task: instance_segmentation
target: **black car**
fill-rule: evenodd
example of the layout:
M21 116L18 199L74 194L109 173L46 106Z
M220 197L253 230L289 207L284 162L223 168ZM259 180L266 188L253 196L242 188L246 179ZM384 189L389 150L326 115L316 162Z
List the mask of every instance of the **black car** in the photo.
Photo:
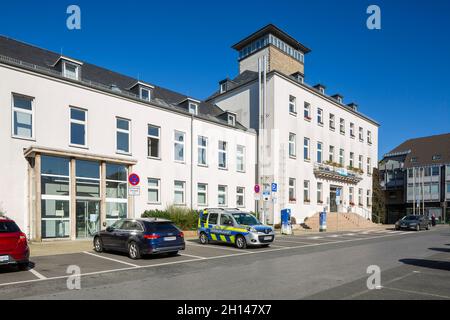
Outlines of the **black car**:
M427 216L421 215L407 215L401 219L396 222L395 227L396 230L405 229L410 229L414 230L419 231L423 229L429 230L430 228L430 222Z
M171 255L175 255L181 250L185 249L184 233L174 225L171 221L157 218L143 218L141 219L125 219L119 220L105 230L100 231L95 234L93 241L95 251L100 252L107 250L125 252L127 252L131 259L138 259L147 254L152 254L167 253Z

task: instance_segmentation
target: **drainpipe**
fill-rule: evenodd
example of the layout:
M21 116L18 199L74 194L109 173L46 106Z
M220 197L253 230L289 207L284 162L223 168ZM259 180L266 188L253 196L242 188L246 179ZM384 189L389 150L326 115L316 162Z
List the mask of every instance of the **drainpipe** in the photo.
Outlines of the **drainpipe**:
M193 129L194 117L191 113L191 145L190 164L190 209L193 210L193 172L194 168L193 163L194 143L194 134Z

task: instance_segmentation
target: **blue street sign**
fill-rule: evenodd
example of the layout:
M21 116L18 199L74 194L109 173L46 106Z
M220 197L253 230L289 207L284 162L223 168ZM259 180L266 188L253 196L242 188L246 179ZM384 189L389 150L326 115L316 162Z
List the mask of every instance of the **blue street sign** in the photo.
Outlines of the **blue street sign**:
M277 186L278 188L277 183L272 183L271 187L272 191L273 192L277 192Z
M336 189L336 196L339 197L341 192L341 189Z

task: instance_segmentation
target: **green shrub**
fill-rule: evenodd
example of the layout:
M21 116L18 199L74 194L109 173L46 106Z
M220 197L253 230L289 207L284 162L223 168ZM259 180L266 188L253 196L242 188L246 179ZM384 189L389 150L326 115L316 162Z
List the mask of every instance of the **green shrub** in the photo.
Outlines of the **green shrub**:
M171 205L164 210L151 210L145 211L142 215L143 218L147 218L150 217L167 219L172 221L178 227L183 230L197 230L199 214L196 210L191 210L188 208Z

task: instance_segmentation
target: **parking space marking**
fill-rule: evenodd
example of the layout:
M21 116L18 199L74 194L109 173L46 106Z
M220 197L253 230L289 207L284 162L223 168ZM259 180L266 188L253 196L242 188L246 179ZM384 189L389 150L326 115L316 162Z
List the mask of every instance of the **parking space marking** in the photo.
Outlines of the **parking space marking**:
M85 251L83 251L83 253L99 258L103 259L108 260L119 263L134 267L139 267L139 265L134 264L127 262L116 259L111 258L103 256L89 252Z
M177 261L165 262L157 264L140 266L131 264L134 267L128 267L84 273L80 274L80 276L88 276L109 273L142 269L163 266L194 262L205 261L224 258L233 257L244 255L265 253L270 252L282 251L294 249L299 249L307 247L321 246L331 244L337 244L347 242L351 242L397 236L401 234L398 233L394 234L388 234L380 236L364 238L360 238L341 240L328 242L308 244L299 246L275 248L266 250L256 251L240 251L239 253L210 257L202 259L197 259L199 258ZM61 276L51 277L44 279L27 280L7 283L0 283L0 287L11 285L47 281L51 280L66 279L72 275ZM98 256L97 257L115 261L115 259ZM95 256L97 255L87 252L83 252ZM121 263L126 264L126 262L118 260ZM386 283L391 283L394 281L390 281ZM409 232L406 234L414 234Z
M29 269L29 272L36 276L39 279L44 280L48 278L44 276L35 270L33 269Z
M204 257L193 255L183 253L179 253L180 256L184 256L193 258L202 259L207 259L207 257Z
M277 242L283 242L292 243L307 244L312 244L311 242L297 241L286 240L282 240L276 239Z
M286 248L287 248L289 247L277 245L271 244L270 243L270 247Z
M225 250L237 252L243 252L243 250L242 249L238 249L222 246L217 245L213 245L213 247L209 247L210 249L211 248L216 248L220 250ZM193 246L197 247L208 248L208 245L204 245L192 243L188 241L186 243L187 246ZM245 253L245 250L244 251Z
M402 289L391 287L383 287L383 289L385 289L397 291L406 293L410 293L418 295L423 295L433 297L446 299L450 299L450 296L447 296L436 294L419 291L409 290Z

